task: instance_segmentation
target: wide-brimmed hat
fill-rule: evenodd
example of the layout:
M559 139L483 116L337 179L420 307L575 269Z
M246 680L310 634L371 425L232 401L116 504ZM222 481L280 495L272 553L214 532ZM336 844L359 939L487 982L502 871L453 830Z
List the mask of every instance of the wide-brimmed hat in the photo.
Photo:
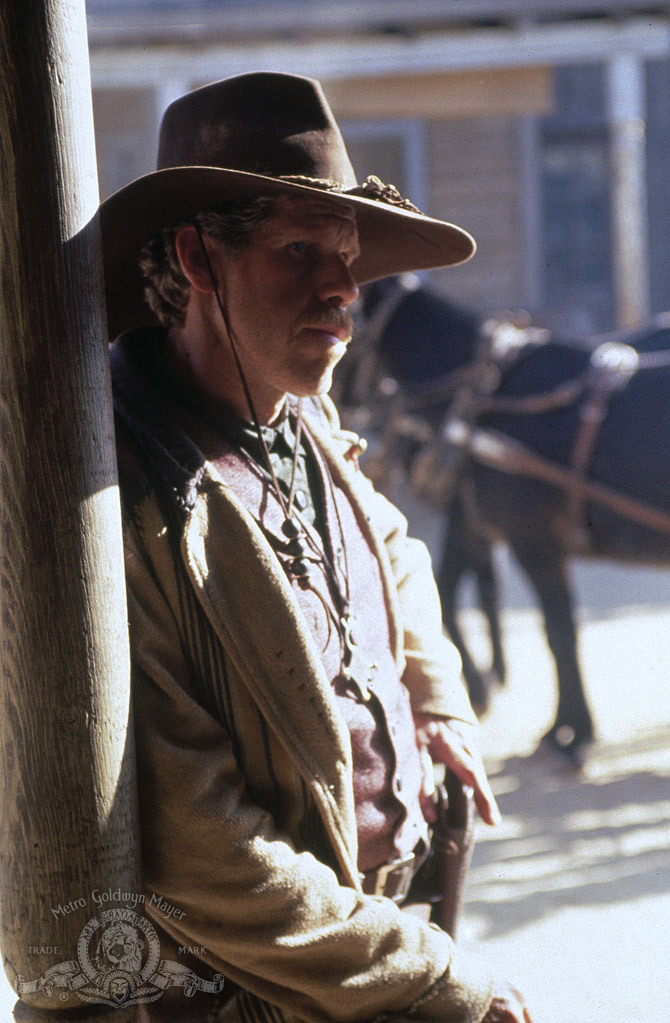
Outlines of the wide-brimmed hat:
M109 324L111 335L143 322L152 322L151 314L142 299L142 278L137 264L140 248L163 228L187 219L200 211L237 198L267 195L317 196L335 205L344 204L355 207L361 252L351 269L359 284L401 272L455 265L468 259L476 249L473 237L457 226L424 215L393 187L372 176L358 184L338 127L318 81L290 74L259 72L224 79L184 95L169 106L162 119L156 171L136 179L106 200L100 209Z

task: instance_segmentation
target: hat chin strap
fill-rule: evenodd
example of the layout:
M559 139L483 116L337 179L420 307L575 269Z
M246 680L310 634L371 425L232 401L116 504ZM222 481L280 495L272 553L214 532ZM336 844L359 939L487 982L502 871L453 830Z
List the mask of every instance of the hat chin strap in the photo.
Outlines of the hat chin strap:
M231 326L221 298L220 290L209 254L205 244L202 229L195 219L191 222L194 227L203 253L208 273L213 287L214 293L223 324L226 331L240 380L254 425L260 432L260 426L249 386L242 365L237 346Z
M211 280L216 300L227 335L238 373L249 409L253 424L261 444L269 473L279 502L286 517L290 518L292 507L300 442L302 415L302 398L297 398L297 416L296 439L293 460L289 498L287 502L282 491L271 460L270 455L240 358L237 345L221 296L219 287L209 254L205 244L201 226L194 220L190 223L194 226L205 260L207 270Z

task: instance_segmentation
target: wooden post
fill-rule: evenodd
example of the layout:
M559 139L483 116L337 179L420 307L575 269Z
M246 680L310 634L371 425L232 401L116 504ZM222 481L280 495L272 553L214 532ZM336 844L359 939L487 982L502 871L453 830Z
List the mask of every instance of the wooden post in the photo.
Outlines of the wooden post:
M95 214L98 201L84 0L5 0L0 7L0 179L2 206L0 233L0 330L2 393L0 409L2 668L0 711L0 935L6 972L15 988L28 984L14 1013L21 1019L53 1018L84 1004L90 1016L109 1007L75 994L77 979L70 969L70 988L62 980L68 966L95 951L79 938L87 923L114 904L128 911L138 883L132 742L129 726L129 661L98 226ZM60 963L62 973L35 990L34 982Z
M650 316L647 203L646 196L645 82L643 58L632 53L619 53L611 58L607 65L608 114L611 144L613 253L617 324L620 329L632 329L641 325Z

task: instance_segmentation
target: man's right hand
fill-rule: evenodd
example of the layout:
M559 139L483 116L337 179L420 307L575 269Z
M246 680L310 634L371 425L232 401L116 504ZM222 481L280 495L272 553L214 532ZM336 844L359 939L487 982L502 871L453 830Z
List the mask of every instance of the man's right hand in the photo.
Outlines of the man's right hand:
M532 1023L532 1019L524 1004L523 996L510 984L504 983L496 986L497 993L494 997L482 1023Z

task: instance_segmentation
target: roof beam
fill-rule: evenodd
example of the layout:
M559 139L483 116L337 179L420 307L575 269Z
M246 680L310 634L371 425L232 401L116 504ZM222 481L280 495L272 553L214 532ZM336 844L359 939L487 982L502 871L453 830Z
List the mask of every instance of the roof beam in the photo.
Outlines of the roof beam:
M284 0L272 3L227 3L219 7L195 2L162 6L159 18L154 7L134 7L130 18L128 3L89 3L89 38L91 46L138 43L167 43L175 37L195 43L220 35L230 41L281 35L304 38L306 33L398 31L412 33L429 28L471 25L509 25L550 20L563 21L574 17L619 18L640 15L670 16L670 2L666 0L504 0L460 0L457 4L440 0L366 0L365 4L351 0L306 3L302 0Z
M670 25L666 19L646 17L620 21L586 21L529 26L517 29L497 28L459 32L439 32L408 38L394 36L337 38L310 43L278 43L239 45L140 47L107 47L90 52L93 87L153 86L163 78L178 77L196 84L258 69L292 72L317 77L323 80L368 76L513 67L546 66L573 63L599 63L617 53L632 53L643 59L660 58L670 55Z

